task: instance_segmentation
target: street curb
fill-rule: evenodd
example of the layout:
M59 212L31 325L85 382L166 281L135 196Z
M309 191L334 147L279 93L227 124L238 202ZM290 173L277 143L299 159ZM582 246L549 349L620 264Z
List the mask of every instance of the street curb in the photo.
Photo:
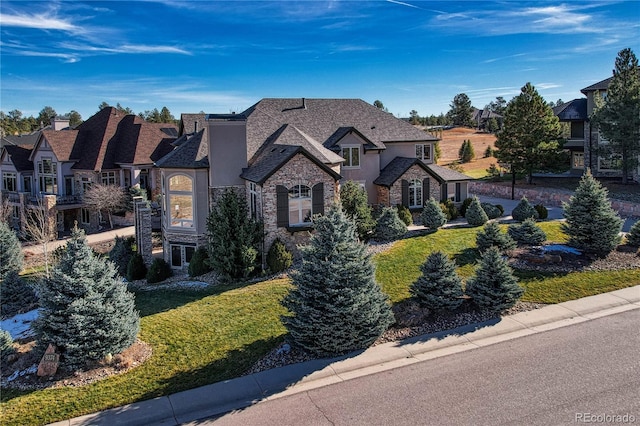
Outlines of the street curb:
M423 361L591 320L605 316L640 308L640 285L548 306L542 308L435 333L415 337L398 342L390 342L335 358L315 360L281 367L185 391L51 424L55 426L97 425L176 425L214 416L260 403L355 378Z

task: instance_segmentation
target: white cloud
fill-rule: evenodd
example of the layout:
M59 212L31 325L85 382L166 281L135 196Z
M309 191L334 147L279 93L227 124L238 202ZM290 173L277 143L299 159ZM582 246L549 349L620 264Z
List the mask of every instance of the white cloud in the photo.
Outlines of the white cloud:
M37 29L48 30L56 30L72 32L80 32L81 28L71 23L69 19L62 19L55 17L51 17L44 14L4 14L0 13L0 21L4 27L17 27Z

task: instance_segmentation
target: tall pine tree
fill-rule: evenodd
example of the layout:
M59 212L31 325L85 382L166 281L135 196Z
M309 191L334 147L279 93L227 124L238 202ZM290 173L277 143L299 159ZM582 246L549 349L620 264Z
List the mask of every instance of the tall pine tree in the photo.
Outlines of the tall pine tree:
M601 185L592 175L589 169L583 176L575 192L568 203L563 203L565 222L561 224L561 228L569 237L568 244L572 246L604 257L615 248L621 239L619 234L622 229L623 221L612 208L608 196L608 190Z
M340 207L333 206L326 215L314 218L315 231L308 245L301 248L302 264L292 275L293 288L283 301L290 314L282 318L294 344L316 355L328 356L365 348L374 342L394 320L387 298L375 280L374 266L364 244L357 240L355 224L346 217Z
M49 278L44 279L40 287L40 305L39 316L33 325L36 332L38 344L43 349L52 343L61 350L63 366L73 369L81 368L89 361L100 360L108 354L117 354L133 344L139 331L139 316L135 308L133 294L128 291L112 262L96 256L87 244L84 232L75 227L59 262L55 265Z

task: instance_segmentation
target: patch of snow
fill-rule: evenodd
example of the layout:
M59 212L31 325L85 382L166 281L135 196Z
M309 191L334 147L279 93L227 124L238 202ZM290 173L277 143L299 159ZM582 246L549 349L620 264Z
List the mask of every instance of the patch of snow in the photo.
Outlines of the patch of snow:
M6 379L7 382L10 382L20 377L27 375L31 375L37 373L38 367L36 364L32 365L26 369L22 370L17 370Z
M32 336L33 332L31 329L31 322L38 317L38 310L36 309L22 314L18 314L10 318L3 320L0 325L0 329L4 330L10 333L11 336L14 340L20 338L26 338Z
M550 245L546 245L542 247L543 251L548 252L561 252L568 253L576 255L580 255L583 253L578 250L569 246L561 244L552 244Z

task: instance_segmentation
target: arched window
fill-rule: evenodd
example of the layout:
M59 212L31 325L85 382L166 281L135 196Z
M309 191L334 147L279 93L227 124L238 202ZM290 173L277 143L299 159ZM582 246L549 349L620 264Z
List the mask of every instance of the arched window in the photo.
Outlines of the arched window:
M419 208L423 206L422 182L418 179L413 179L409 181L409 208Z
M167 214L170 218L169 221L171 227L193 228L194 211L193 194L193 180L189 176L183 175L174 175L169 178L167 208Z
M295 185L288 191L289 199L289 225L292 226L309 224L311 222L312 212L312 199L311 188L305 185Z

